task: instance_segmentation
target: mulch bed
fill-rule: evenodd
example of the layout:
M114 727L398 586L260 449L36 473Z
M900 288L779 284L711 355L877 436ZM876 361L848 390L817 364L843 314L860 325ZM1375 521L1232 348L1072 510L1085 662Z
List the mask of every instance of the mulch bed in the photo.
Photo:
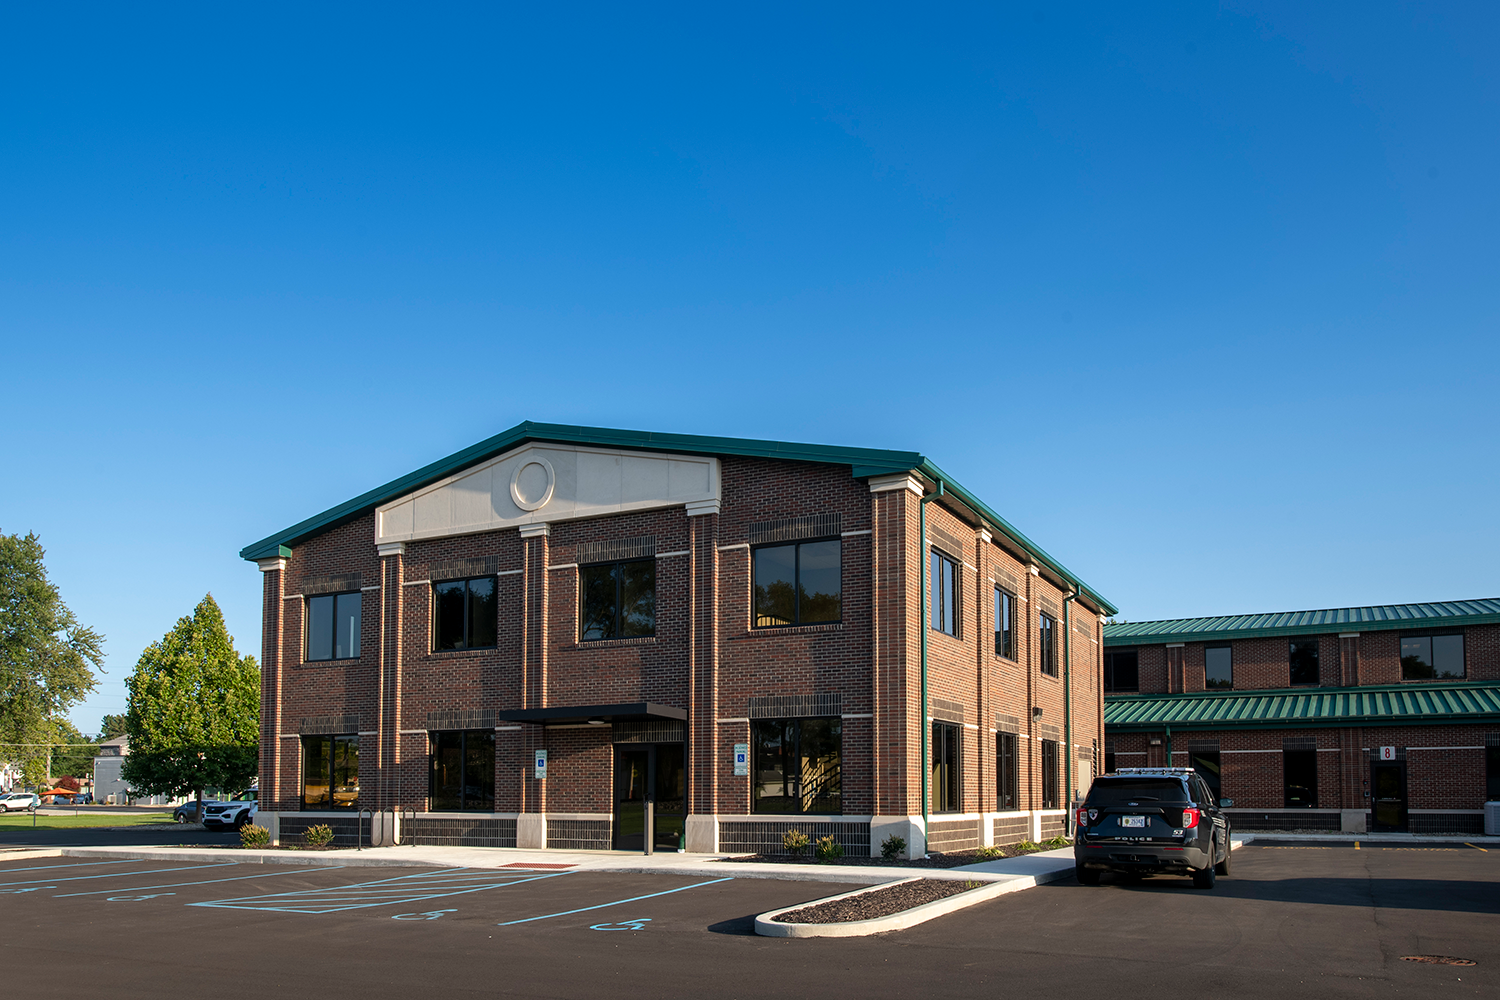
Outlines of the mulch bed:
M779 923L823 924L856 921L887 916L979 887L983 883L941 879L919 879L914 881L871 891L847 898L824 902L784 913L774 919Z
M826 861L822 861L810 855L795 856L788 854L759 854L719 858L718 861L737 862L817 865L899 867L908 868L947 869L1004 858L1021 856L1036 852L1019 850L1014 847L1003 847L998 854L982 853L978 850L967 850L932 854L928 857L907 860L848 856ZM1054 848L1043 846L1037 850L1050 850Z

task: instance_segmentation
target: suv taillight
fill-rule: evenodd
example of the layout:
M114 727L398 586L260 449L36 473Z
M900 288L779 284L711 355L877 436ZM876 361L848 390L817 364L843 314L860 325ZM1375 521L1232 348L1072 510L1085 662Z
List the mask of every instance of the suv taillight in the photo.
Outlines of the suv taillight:
M1083 828L1088 826L1088 809L1080 807L1076 811L1076 821L1078 827Z
M1200 819L1200 810L1194 806L1183 810L1181 826L1185 829L1191 829L1198 826Z

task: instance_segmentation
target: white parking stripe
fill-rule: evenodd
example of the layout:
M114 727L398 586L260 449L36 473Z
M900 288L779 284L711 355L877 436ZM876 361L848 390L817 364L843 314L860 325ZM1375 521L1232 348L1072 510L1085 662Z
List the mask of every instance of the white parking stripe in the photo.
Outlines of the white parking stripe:
M117 878L166 873L236 865L237 861L220 863L150 871L115 872L82 876L69 876L61 878L37 879L0 883L0 886L11 886L32 884L42 882L82 880L104 878Z
M0 876L12 874L20 874L35 871L77 867L119 864L140 863L139 859L113 859L96 862L86 862L71 864L47 865L35 866L24 868L0 870Z

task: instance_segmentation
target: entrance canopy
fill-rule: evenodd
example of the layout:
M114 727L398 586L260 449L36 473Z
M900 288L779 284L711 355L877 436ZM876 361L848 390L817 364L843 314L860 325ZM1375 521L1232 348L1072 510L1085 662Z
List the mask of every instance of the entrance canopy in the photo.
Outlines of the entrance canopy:
M662 720L684 721L687 717L687 710L649 702L615 704L562 706L497 712L499 721L524 722L545 725L557 725L587 723L603 724L616 722Z

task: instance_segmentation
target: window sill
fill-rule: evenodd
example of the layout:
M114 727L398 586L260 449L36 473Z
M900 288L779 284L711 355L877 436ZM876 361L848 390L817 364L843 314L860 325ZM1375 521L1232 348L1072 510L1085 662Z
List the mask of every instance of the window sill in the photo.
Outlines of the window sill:
M312 661L304 660L292 665L295 668L314 668L337 667L363 664L362 657Z
M488 654L496 653L498 647L482 647L470 649L431 651L423 655L423 659L452 659L475 658Z
M558 651L593 649L627 646L634 646L651 645L657 643L657 636L646 636L626 637L607 639L580 640L574 643L557 646Z
M748 639L767 638L777 636L810 634L841 631L845 627L842 622L817 624L780 626L751 629L737 636L730 637L730 641Z
M1018 667L1022 665L1019 660L1011 658L998 654L993 654L992 660L1001 664Z

